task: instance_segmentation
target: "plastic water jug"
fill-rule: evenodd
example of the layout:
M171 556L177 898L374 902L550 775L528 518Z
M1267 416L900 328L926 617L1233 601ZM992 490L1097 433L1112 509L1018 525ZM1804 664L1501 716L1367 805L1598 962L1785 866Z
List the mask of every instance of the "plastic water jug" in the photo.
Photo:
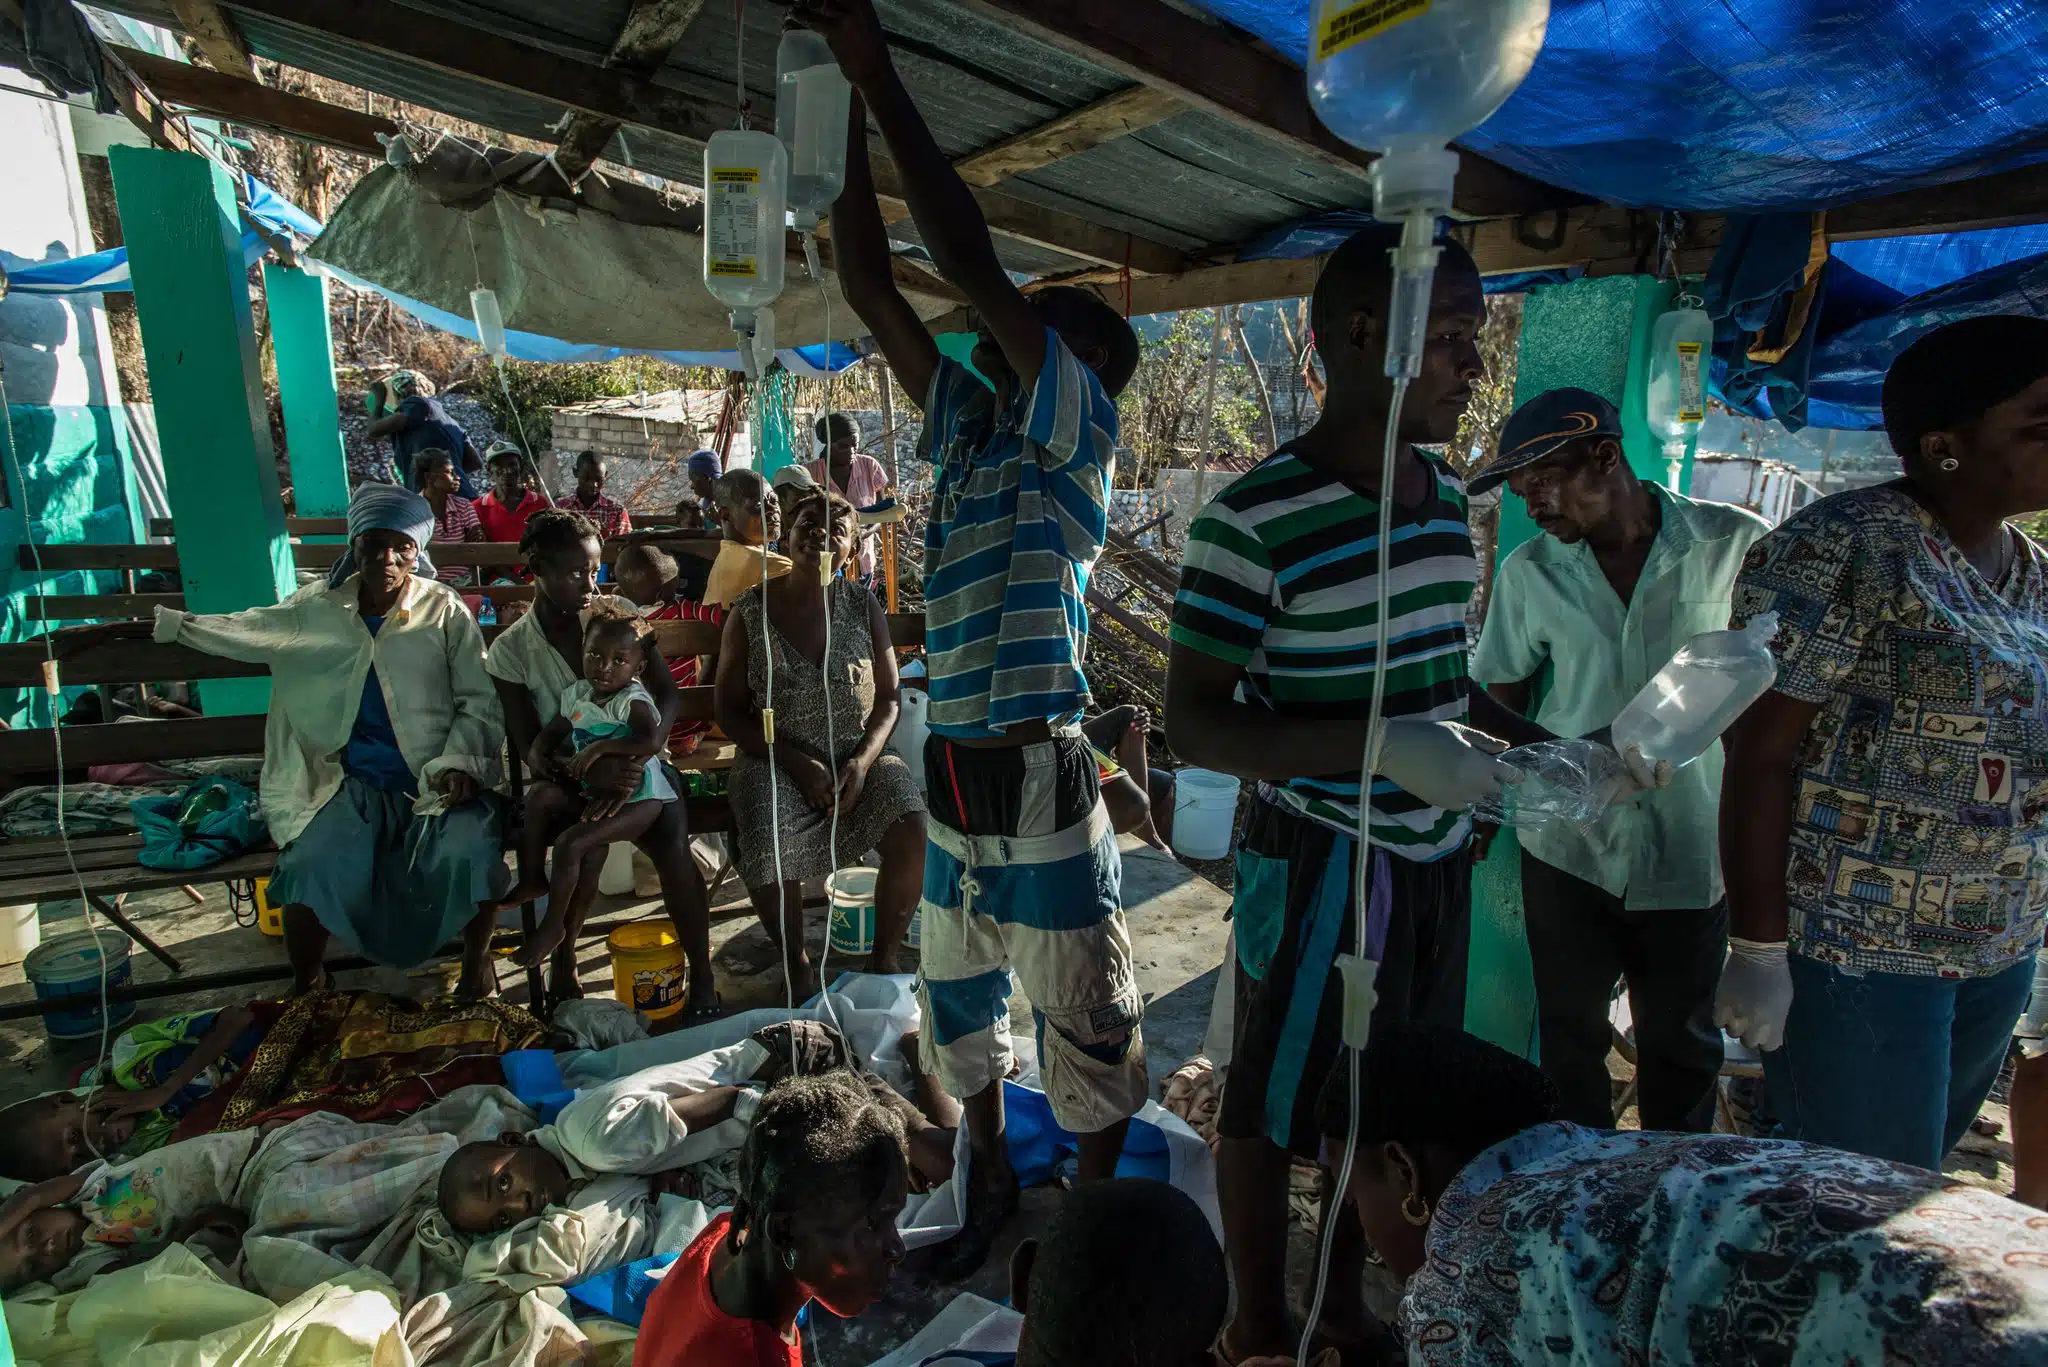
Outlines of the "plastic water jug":
M1612 723L1612 736L1617 751L1634 745L1651 761L1668 761L1676 768L1696 760L1776 680L1777 667L1768 645L1778 630L1778 615L1766 611L1750 621L1744 629L1701 633L1686 643L1630 701Z
M787 153L774 135L759 131L723 130L713 135L706 145L704 165L705 191L703 276L707 291L733 311L733 327L752 342L755 312L771 304L782 292L785 274L785 194L788 172Z
M1661 442L1668 472L1667 485L1676 488L1688 447L1704 421L1704 378L1706 364L1712 353L1713 326L1709 315L1700 308L1678 308L1659 316L1653 331L1646 403L1648 424Z
M1550 0L1316 0L1312 18L1308 72L1309 96L1319 118L1339 136L1355 145L1386 151L1396 139L1427 138L1440 143L1482 123L1504 102L1526 75L1543 45Z
M777 50L776 134L788 156L787 202L799 231L809 232L837 199L843 187L848 136L851 87L839 69L826 41L813 31L798 28L785 32Z

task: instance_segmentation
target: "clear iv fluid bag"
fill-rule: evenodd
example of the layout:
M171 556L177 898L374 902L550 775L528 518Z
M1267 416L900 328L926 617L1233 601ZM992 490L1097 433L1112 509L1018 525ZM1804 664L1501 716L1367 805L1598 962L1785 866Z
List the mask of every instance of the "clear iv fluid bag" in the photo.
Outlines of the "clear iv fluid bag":
M1688 446L1697 433L1705 417L1705 384L1707 363L1712 353L1713 325L1708 315L1699 308L1678 308L1659 316L1653 331L1645 411L1650 428L1662 444L1674 486Z
M1550 8L1549 0L1315 0L1307 73L1311 101L1321 122L1352 145L1381 151L1408 139L1443 143L1487 120L1522 82L1542 47Z
M786 151L774 135L759 131L724 130L713 135L706 146L703 276L707 291L735 312L735 326L777 298L783 289L785 270L785 195L788 171Z
M1778 614L1766 612L1751 620L1743 629L1701 633L1686 643L1621 711L1612 724L1611 734L1617 751L1634 745L1651 761L1669 761L1675 769L1689 763L1705 752L1736 719L1774 684L1778 668L1768 645L1778 630Z
M844 185L851 91L824 38L807 29L791 29L782 36L777 55L776 135L788 157L787 201L800 231L809 231L837 199Z

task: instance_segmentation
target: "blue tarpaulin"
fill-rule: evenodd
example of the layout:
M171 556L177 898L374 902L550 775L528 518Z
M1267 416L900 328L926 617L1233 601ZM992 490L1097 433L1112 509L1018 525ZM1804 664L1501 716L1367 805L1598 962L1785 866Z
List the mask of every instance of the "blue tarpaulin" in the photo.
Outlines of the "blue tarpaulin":
M1490 120L1458 139L1464 146L1545 182L1617 203L1665 208L1729 211L1816 207L2048 161L2048 6L2033 0L1609 0L1553 0L1546 43L1525 83ZM1195 6L1272 44L1298 62L1306 62L1311 0L1192 0Z

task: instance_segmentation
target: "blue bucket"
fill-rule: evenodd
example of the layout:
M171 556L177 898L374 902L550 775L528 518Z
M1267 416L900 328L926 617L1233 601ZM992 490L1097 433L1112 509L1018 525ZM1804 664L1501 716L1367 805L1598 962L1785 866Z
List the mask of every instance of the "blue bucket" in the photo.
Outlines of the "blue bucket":
M95 995L100 991L102 946L107 951L106 984L110 991L127 986L131 982L130 946L126 937L116 930L98 933L83 931L66 934L44 942L24 959L23 969L39 1000L89 993ZM86 1008L45 1011L42 1017L47 1032L54 1041L100 1037L104 1027L99 1007L95 1004ZM123 1022L136 1012L134 1001L109 1004L111 1024Z

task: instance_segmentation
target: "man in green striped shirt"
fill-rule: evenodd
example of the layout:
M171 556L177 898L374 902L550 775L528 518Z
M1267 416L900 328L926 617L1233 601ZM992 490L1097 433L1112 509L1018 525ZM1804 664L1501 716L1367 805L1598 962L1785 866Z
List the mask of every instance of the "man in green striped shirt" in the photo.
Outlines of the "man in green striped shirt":
M1175 753L1192 763L1259 781L1237 856L1233 912L1238 960L1236 1042L1220 1113L1220 1203L1239 1306L1221 1344L1225 1360L1292 1352L1284 1287L1289 1156L1318 1156L1318 1099L1339 1053L1342 997L1335 956L1357 952L1379 964L1374 1022L1420 1018L1462 1027L1470 907L1469 805L1518 777L1493 757L1511 741L1542 740L1546 733L1494 703L1468 679L1464 609L1477 577L1462 481L1442 461L1415 448L1450 441L1483 370L1476 342L1485 309L1477 267L1461 248L1446 242L1436 274L1423 365L1400 411L1391 543L1383 557L1377 535L1391 389L1384 365L1393 227L1358 233L1333 254L1317 284L1311 319L1329 387L1318 424L1244 474L1203 510L1192 526L1172 622L1166 722ZM1366 944L1357 946L1353 893L1366 713L1374 683L1378 574L1390 575L1384 742L1371 797ZM1364 1244L1356 1221L1339 1219L1324 1329L1340 1345L1368 1338L1374 1326L1359 1296Z

